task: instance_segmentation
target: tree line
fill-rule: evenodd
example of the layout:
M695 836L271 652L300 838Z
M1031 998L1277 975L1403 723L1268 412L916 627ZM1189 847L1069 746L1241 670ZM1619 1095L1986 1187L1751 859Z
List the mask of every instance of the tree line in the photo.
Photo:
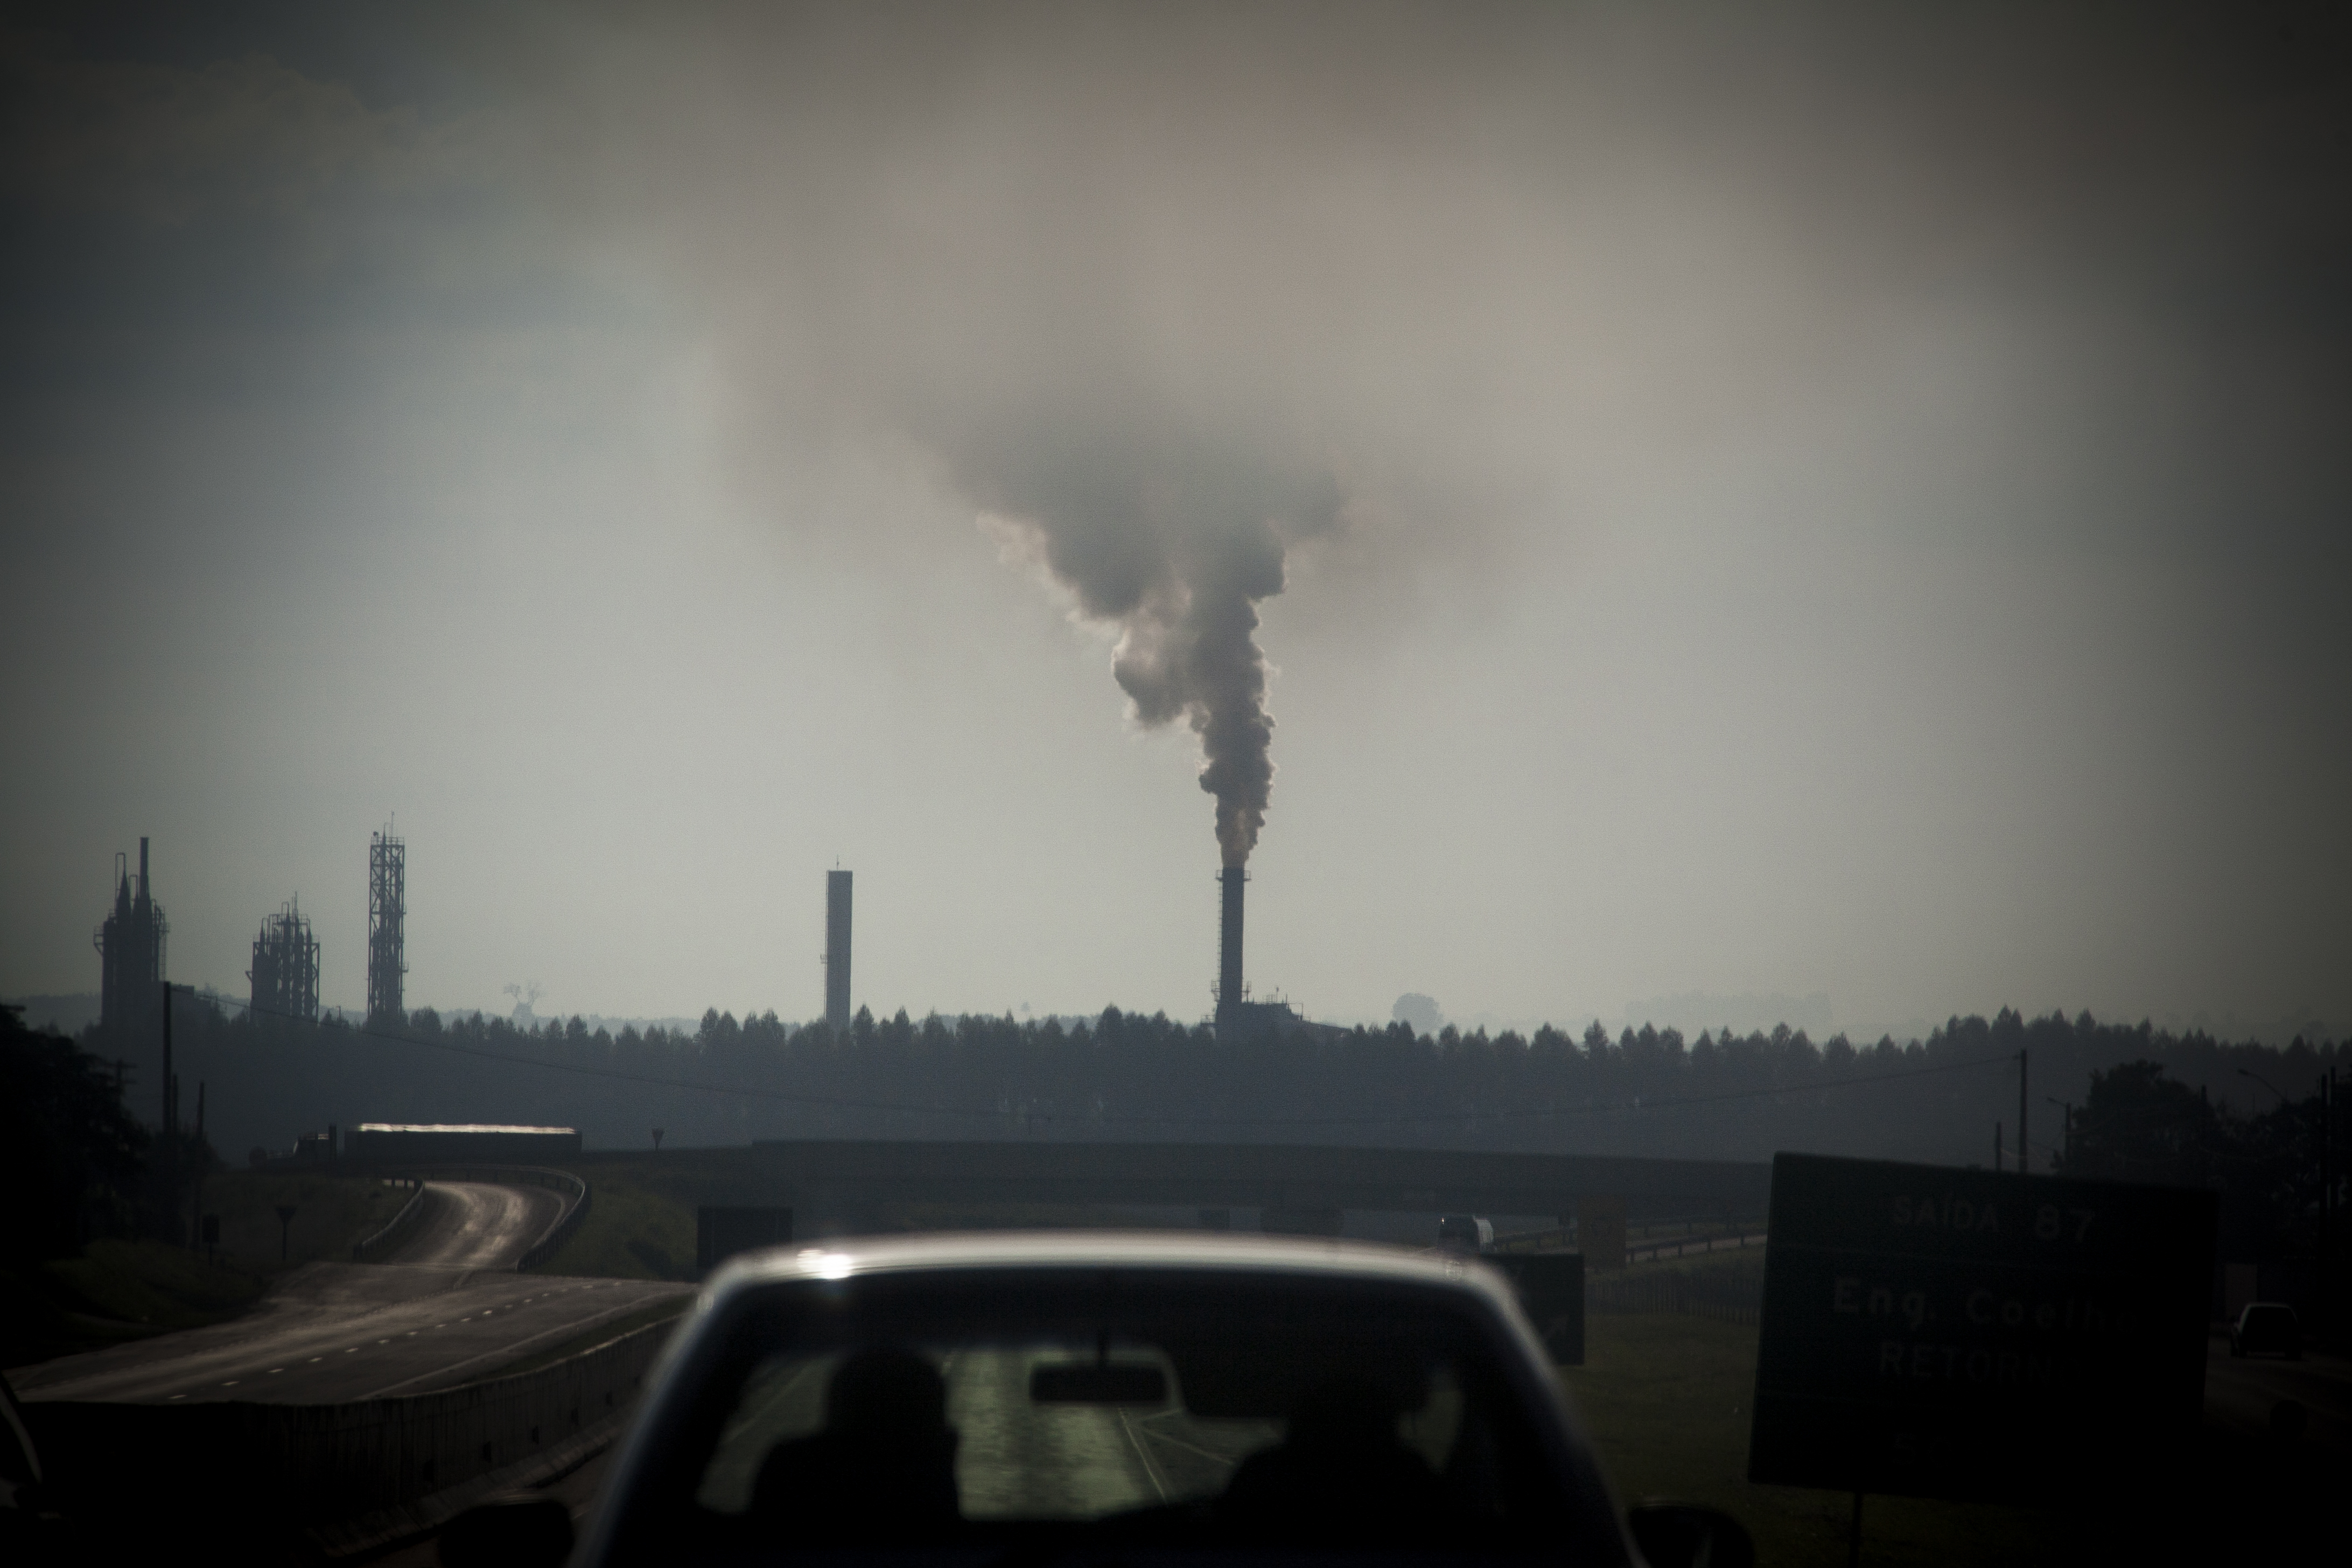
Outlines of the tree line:
M2302 1089L2343 1058L2343 1046L2297 1041L2284 1050L2063 1014L1954 1017L1922 1041L1811 1039L1801 1029L1703 1031L1693 1040L1670 1028L1417 1033L1408 1026L1298 1028L1247 1042L1219 1038L1212 1026L1110 1008L1074 1024L982 1015L877 1017L862 1008L846 1030L710 1008L695 1029L591 1029L581 1017L529 1022L423 1010L360 1026L235 1016L183 1000L177 1015L181 1079L209 1079L217 1143L281 1149L297 1132L369 1121L506 1121L579 1126L591 1147L650 1147L652 1128L663 1127L667 1146L801 1137L1062 1138L1321 1142L1762 1158L1781 1148L1966 1164L1990 1163L1996 1121L2015 1151L2018 1052L2029 1053L2033 1168L2048 1171L2062 1151L2063 1113L2047 1100L2084 1100L2093 1074L2140 1060L2224 1102L2252 1093L2239 1068Z

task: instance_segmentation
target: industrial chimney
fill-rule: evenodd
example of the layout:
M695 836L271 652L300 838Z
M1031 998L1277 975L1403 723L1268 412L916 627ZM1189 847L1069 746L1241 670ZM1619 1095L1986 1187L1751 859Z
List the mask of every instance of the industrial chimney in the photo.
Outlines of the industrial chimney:
M829 1029L838 1037L849 1029L852 1013L851 992L852 871L836 869L827 872L827 903L825 967L825 1019Z
M1222 908L1219 979L1216 991L1218 1018L1221 1027L1237 1019L1245 996L1243 963L1244 902L1247 872L1239 866L1226 866L1221 873Z

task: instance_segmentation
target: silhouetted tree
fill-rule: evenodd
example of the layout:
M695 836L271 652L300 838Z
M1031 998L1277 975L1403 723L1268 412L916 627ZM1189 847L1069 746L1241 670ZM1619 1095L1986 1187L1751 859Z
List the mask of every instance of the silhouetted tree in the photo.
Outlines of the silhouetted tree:
M2069 1143L2057 1163L2063 1173L2194 1186L2210 1185L2225 1140L2221 1120L2207 1098L2168 1076L2158 1061L2137 1060L2091 1074L2089 1097L2075 1117Z
M29 1030L14 1009L0 1009L0 1260L15 1265L69 1254L94 1237L127 1233L132 1226L150 1138L123 1108L121 1087L109 1066L60 1037Z

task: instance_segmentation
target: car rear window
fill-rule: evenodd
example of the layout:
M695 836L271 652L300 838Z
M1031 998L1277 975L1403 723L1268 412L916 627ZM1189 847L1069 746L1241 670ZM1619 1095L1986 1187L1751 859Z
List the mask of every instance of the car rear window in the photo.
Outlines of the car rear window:
M1092 1520L1139 1509L1220 1498L1243 1463L1281 1447L1292 1424L1288 1416L1202 1415L1186 1406L1178 1368L1163 1349L1122 1342L1111 1347L1064 1340L1024 1342L940 1342L911 1348L911 1355L935 1370L943 1384L945 1422L955 1435L952 1466L959 1512L966 1520ZM826 1500L773 1487L760 1496L761 1470L779 1449L824 1439L828 1397L848 1353L765 1357L746 1381L696 1489L698 1504L719 1513L743 1517L756 1507L822 1507ZM1336 1420L1357 1427L1333 1436L1385 1456L1405 1480L1456 1475L1464 1413L1461 1376L1450 1360L1442 1357L1414 1370L1412 1387L1354 1385L1342 1373L1303 1394L1337 1405ZM1475 1517L1480 1497L1465 1498L1461 1512Z
M639 1516L646 1542L725 1546L750 1552L879 1547L1000 1550L1026 1532L1089 1531L1124 1550L1340 1547L1357 1551L1510 1552L1557 1542L1564 1500L1509 1354L1456 1291L1371 1288L1349 1282L1066 1270L1010 1278L876 1277L770 1287L739 1303L694 1380L667 1472L622 1505Z

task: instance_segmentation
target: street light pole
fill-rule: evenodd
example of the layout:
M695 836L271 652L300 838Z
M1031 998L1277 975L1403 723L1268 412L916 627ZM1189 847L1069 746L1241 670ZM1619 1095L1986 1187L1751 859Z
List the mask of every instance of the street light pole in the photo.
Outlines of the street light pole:
M172 1225L176 1228L180 1218L181 1163L177 1132L177 1085L173 1058L173 997L175 990L194 994L194 985L176 985L167 980L161 982L163 1023L163 1143L167 1198L166 1212L172 1215Z

